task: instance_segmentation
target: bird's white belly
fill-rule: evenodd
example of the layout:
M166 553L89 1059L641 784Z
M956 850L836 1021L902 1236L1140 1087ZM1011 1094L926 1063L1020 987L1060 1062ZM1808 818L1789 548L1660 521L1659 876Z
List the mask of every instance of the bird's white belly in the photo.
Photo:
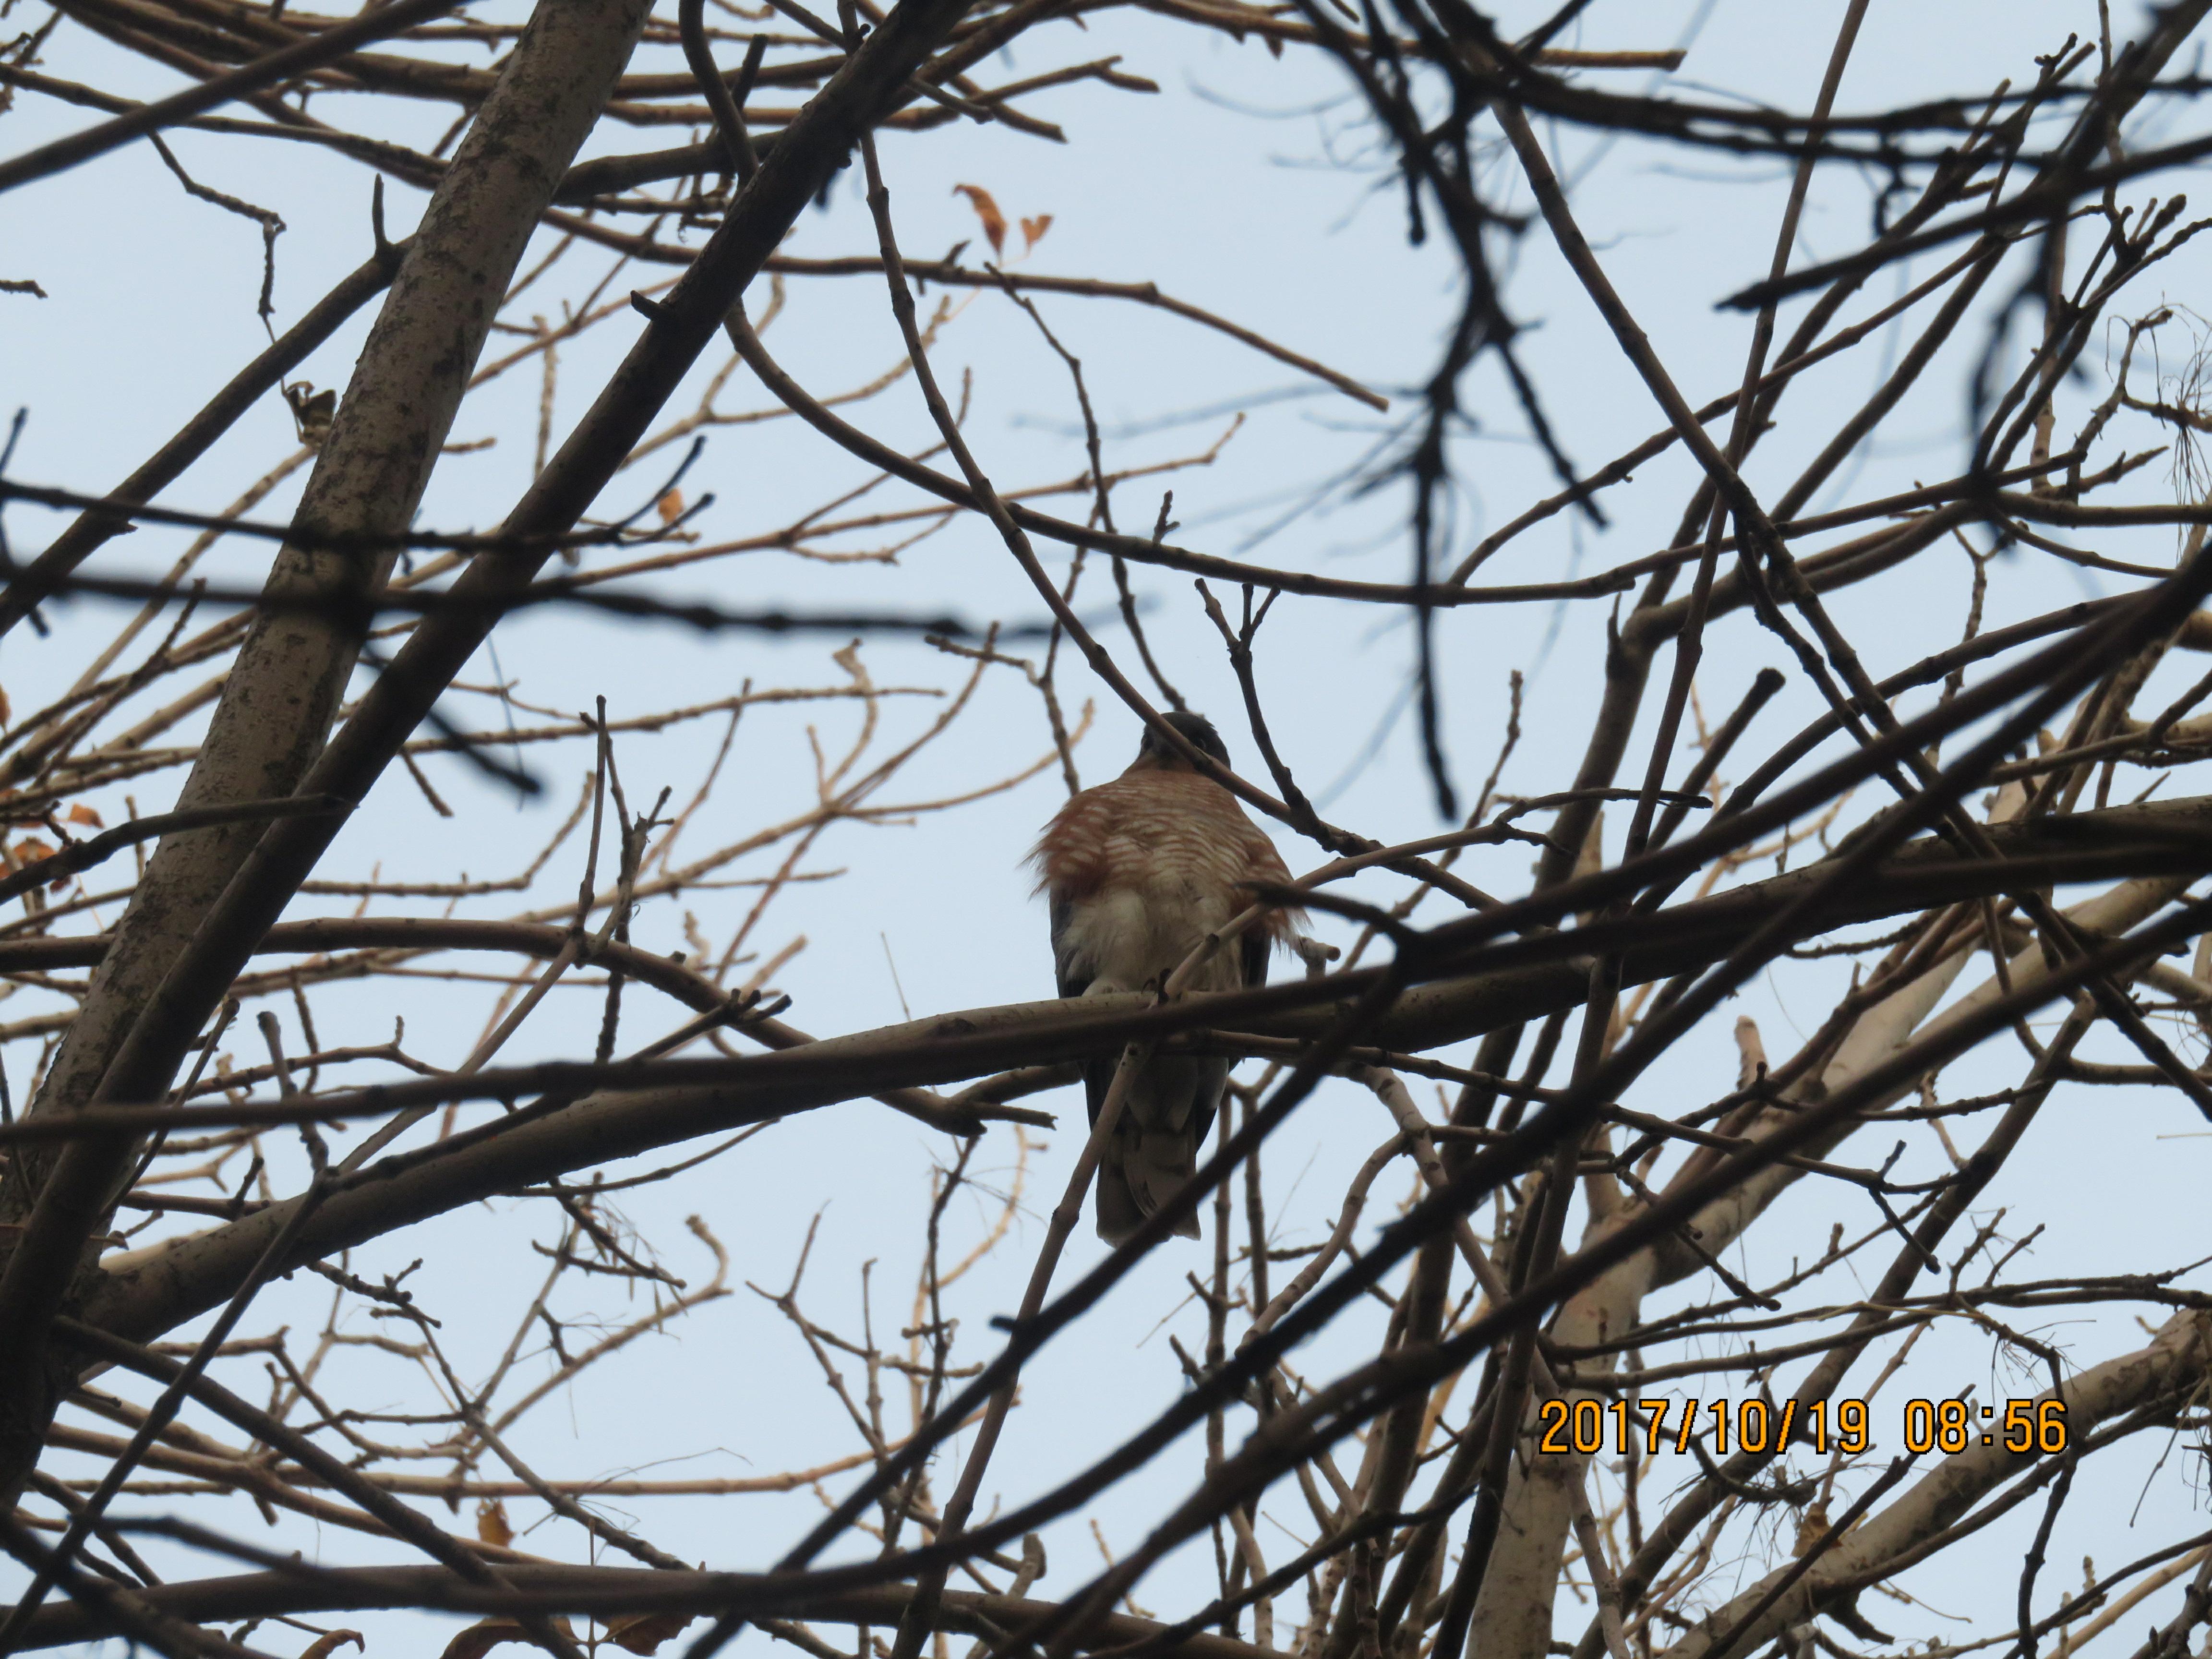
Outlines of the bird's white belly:
M1071 918L1073 955L1095 964L1095 975L1084 994L1138 990L1174 970L1210 932L1231 920L1243 907L1217 890L1209 893L1189 883L1169 882L1141 889L1121 887L1101 893ZM1200 975L1193 989L1226 989L1241 983L1236 948L1224 948Z

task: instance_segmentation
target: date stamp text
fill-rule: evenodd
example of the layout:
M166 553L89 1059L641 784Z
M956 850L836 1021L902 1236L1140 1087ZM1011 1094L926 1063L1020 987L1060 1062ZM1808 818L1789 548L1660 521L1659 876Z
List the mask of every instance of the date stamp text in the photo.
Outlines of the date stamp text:
M1874 1413L1863 1398L1816 1402L1801 1411L1796 1400L1776 1405L1759 1398L1733 1401L1665 1398L1600 1400L1552 1398L1539 1402L1538 1451L1548 1455L1689 1455L1694 1444L1715 1456L1780 1450L1796 1440L1823 1455L1832 1449L1854 1456L1875 1449ZM1976 1407L1963 1399L1906 1400L1898 1427L1906 1452L1954 1455L1974 1446L2001 1447L2014 1455L2058 1455L2067 1450L2066 1407L2063 1401L2017 1400Z

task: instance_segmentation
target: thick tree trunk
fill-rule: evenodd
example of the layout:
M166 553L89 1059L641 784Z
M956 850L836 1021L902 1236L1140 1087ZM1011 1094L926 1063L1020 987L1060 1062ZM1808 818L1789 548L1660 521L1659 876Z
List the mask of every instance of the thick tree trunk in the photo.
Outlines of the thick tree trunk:
M355 607L380 587L394 558L391 549L331 550L332 538L392 538L407 531L520 258L574 154L593 125L642 28L651 0L543 0L434 194L353 375L294 523L301 542L281 550L264 589L269 601L242 647L179 805L188 807L288 796L319 755L358 653L366 614ZM0 1363L0 1501L9 1501L38 1452L53 1387L35 1339L65 1295L136 1148L128 1139L77 1140L54 1156L20 1155L0 1188L0 1222L28 1222L0 1276L0 1328L22 1335ZM241 823L169 836L158 848L31 1112L72 1112L92 1100L133 1024L258 837L263 823Z

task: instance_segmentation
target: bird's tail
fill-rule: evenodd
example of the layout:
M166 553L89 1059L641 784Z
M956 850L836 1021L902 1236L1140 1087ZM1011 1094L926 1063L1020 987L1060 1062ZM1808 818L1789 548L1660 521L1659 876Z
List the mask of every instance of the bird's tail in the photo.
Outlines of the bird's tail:
M1197 1151L1212 1124L1230 1066L1228 1060L1170 1056L1153 1059L1134 1078L1114 1133L1103 1152L1096 1182L1097 1231L1109 1244L1121 1244L1197 1173ZM1113 1066L1092 1066L1086 1075L1094 1116L1113 1076ZM1185 1218L1174 1230L1178 1236L1196 1238L1202 1235L1194 1214Z
M1114 1246L1122 1243L1196 1171L1195 1146L1187 1134L1156 1133L1124 1138L1117 1134L1100 1165L1097 1182L1097 1227L1101 1237ZM1185 1218L1174 1230L1178 1236L1196 1239L1202 1232L1194 1214Z

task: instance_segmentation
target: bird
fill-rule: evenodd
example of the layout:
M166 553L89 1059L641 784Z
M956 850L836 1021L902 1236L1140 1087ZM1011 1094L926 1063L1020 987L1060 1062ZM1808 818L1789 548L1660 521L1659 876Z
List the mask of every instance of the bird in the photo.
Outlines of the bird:
M1227 790L1147 726L1134 760L1119 777L1074 794L1046 827L1030 856L1048 899L1058 994L1069 999L1156 988L1211 933L1252 902L1251 883L1288 885L1291 875L1273 844ZM1196 1156L1217 1113L1233 1060L1221 1056L1153 1054L1134 1075L1096 1175L1096 1230L1110 1245L1122 1243L1196 1173ZM1264 985L1273 948L1295 935L1302 912L1277 908L1218 952L1188 982L1194 991L1227 991ZM1194 747L1227 768L1229 751L1210 720L1181 710L1164 719ZM1090 1119L1094 1127L1119 1062L1116 1056L1087 1061L1084 1075ZM1194 1216L1176 1228L1181 1237L1200 1237Z

